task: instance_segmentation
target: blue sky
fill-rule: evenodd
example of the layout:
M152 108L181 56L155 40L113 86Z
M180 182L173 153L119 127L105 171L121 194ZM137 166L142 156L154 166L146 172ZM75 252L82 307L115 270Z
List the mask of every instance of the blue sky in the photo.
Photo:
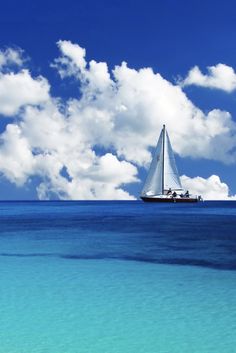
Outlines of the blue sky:
M86 57L88 61L106 62L110 70L125 60L130 68L137 70L148 67L175 85L178 77L186 78L191 67L198 66L203 74L208 75L207 67L221 63L236 70L236 48L234 43L236 35L235 6L233 1L180 1L105 1L70 1L64 2L48 1L13 1L1 4L0 21L0 50L4 51L8 48L21 48L24 52L25 64L33 77L42 76L50 83L50 95L65 101L71 98L79 99L80 95L78 79L68 76L61 80L57 71L51 65L56 58L60 57L59 49L56 43L60 40L70 41L86 49ZM180 175L184 174L192 178L199 176L206 179L213 175L219 176L220 180L228 185L231 194L236 194L236 170L234 161L226 163L211 157L204 158L204 154L195 157L188 152L186 157L182 152L176 157ZM233 123L236 121L236 90L228 91L217 88L201 87L195 84L189 84L181 89L189 100L206 115L213 109L230 112ZM49 176L31 172L24 182L17 185L3 169L0 184L0 199L28 199L37 198L37 186ZM124 181L121 188L137 197L141 188L141 183ZM2 114L0 124L1 132L5 131L7 125L19 122L18 112L13 117ZM93 150L98 154L113 153L111 146L95 146ZM134 162L142 183L147 170ZM116 150L118 160L123 158ZM133 163L128 157L124 159L129 163ZM160 131L156 130L156 139ZM57 197L54 192L50 197ZM148 147L151 151L153 143Z

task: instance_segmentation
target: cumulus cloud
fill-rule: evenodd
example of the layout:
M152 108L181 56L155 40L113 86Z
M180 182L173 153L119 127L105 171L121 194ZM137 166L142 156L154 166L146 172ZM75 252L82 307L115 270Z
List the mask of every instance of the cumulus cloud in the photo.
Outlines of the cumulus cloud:
M137 168L132 164L126 161L117 159L117 156L111 153L106 153L100 156L96 154L92 146L80 130L80 125L68 116L66 117L60 112L57 105L58 101L52 101L43 107L44 109L36 107L27 107L22 113L22 119L19 125L22 134L26 136L34 156L34 168L32 175L38 175L42 178L42 182L38 187L38 194L40 199L56 198L65 199L133 199L135 198L122 189L123 185L129 183L138 181L137 176Z
M62 55L53 62L62 77L72 76L79 81L82 95L81 100L73 99L68 102L68 110L75 120L82 115L86 116L81 127L87 137L98 138L98 142L104 145L112 144L116 150L118 155L140 165L147 163L150 159L149 147L156 144L157 134L164 122L167 126L175 152L184 157L186 156L215 159L230 163L236 161L236 155L233 151L235 143L236 125L233 121L230 113L215 108L206 115L190 101L180 87L166 80L158 73L154 73L151 68L145 68L138 70L131 69L125 62L118 66L109 74L106 63L98 63L94 61L87 62L85 58L86 51L68 41L59 41L58 45ZM94 129L90 127L92 119L94 122Z
M89 151L93 160L88 163L87 167L79 171L77 170L72 170L68 167L67 171L70 173L70 180L68 180L60 174L62 165L58 165L57 170L52 173L50 168L54 165L54 161L49 161L46 167L46 173L47 177L51 173L51 177L47 181L40 184L38 188L38 194L40 199L47 199L55 197L55 195L61 199L82 199L93 200L122 199L133 200L136 198L121 188L122 184L124 184L137 181L136 175L137 171L135 167L126 161L119 161L116 156L108 153L101 157L95 156Z
M200 70L198 66L193 67L189 72L186 78L181 82L182 86L194 85L204 87L219 89L230 93L236 89L236 74L233 68L227 65L219 63L218 65L212 66L207 67L208 73L204 75Z
M85 49L68 41L58 41L60 56L54 60L52 65L58 72L61 78L70 77L77 82L80 94L67 100L50 96L50 84L45 77L33 77L29 70L20 68L17 72L1 72L0 77L0 113L9 116L17 115L17 121L9 125L0 137L0 171L9 180L19 185L26 183L31 177L37 175L41 181L37 188L39 199L57 198L63 199L135 199L126 190L126 185L138 181L138 168L149 164L151 157L151 147L155 147L162 124L166 123L175 152L182 156L189 156L195 158L209 158L229 163L236 162L236 152L234 148L236 140L236 125L228 112L215 109L205 114L189 100L181 87L168 81L150 68L144 68L137 70L128 67L127 63L122 63L110 71L106 62L87 61Z
M24 61L23 56L23 52L20 48L16 49L10 48L6 48L6 50L0 50L0 70L10 67L13 65L20 67L23 65Z
M34 78L28 69L24 68L23 67L27 61L23 54L23 50L19 48L15 49L11 48L7 48L4 50L0 50L0 114L9 117L17 114L22 107L29 105L40 105L50 99L50 93L49 95L50 86L46 78L39 76Z
M34 168L34 160L28 140L23 135L21 129L17 125L13 124L9 124L4 132L0 137L0 170L3 175L10 181L14 183L19 186L24 184L27 180L29 176L33 174Z
M236 195L232 196L229 195L229 189L228 185L220 180L219 176L215 175L213 175L206 179L198 176L198 177L191 178L185 175L183 175L182 177L181 175L181 180L182 184L185 189L190 191L192 194L196 195L200 195L206 200L236 200Z
M32 104L33 105L37 105L46 102L49 98L49 85L46 79L41 76L33 78L28 70L24 69L17 73L12 72L8 73L0 73L0 114L7 116L11 116L17 113L21 107Z
M83 91L85 94L85 87L87 88L86 92L90 94L99 90L103 92L105 88L114 85L110 77L107 64L104 62L99 62L99 63L92 59L88 64L85 58L86 54L86 50L78 45L79 44L74 44L69 41L64 41L60 40L57 44L61 52L61 56L55 59L51 66L51 67L56 68L61 78L70 77L74 77L81 81L84 84Z
M81 78L81 77L80 73L84 71L86 67L87 64L85 59L86 51L85 49L81 47L77 44L74 44L70 41L62 40L58 40L57 44L61 51L62 55L54 60L54 61L51 65L51 67L56 68L59 74L62 79L66 77L76 76L77 78Z

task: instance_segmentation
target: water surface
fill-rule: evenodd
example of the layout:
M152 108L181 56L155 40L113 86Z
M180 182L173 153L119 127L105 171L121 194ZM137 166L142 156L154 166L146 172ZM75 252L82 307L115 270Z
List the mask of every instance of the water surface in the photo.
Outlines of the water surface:
M191 353L233 353L236 342L236 202L206 202L190 205L169 204L147 204L138 202L0 202L0 328L0 353Z

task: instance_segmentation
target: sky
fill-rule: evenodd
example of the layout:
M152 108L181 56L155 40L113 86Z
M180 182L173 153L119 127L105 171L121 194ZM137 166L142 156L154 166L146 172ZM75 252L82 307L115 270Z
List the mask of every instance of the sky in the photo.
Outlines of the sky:
M162 125L165 123L176 155L176 160L183 187L208 199L236 199L236 64L236 6L234 1L157 0L153 1L109 0L93 1L28 1L1 3L0 22L0 200L33 199L135 199L139 196Z

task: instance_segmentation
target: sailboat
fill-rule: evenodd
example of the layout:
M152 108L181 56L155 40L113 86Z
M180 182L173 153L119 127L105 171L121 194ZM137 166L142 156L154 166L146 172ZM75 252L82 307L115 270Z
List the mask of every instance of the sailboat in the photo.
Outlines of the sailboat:
M158 141L144 186L141 193L141 199L146 202L196 202L201 200L201 196L190 195L188 191L184 192L181 183L175 161L174 155L168 134L164 124Z

